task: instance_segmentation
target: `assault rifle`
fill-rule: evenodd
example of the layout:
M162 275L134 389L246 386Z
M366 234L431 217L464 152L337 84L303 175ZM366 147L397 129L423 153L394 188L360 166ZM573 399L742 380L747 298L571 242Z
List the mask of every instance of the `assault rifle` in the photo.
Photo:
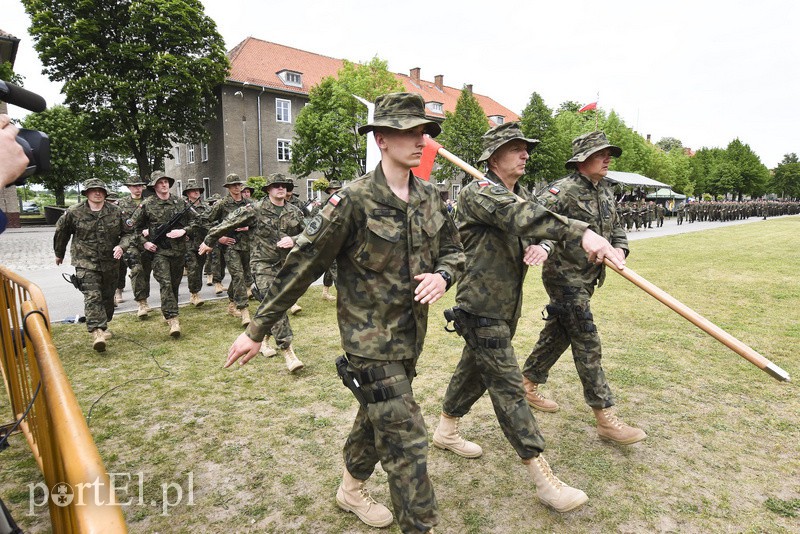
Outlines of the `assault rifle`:
M168 249L171 248L171 244L166 238L167 234L176 227L185 213L190 210L196 213L193 208L195 203L199 201L199 196L195 201L189 202L183 210L177 213L168 221L158 226L152 235L148 236L147 240L151 242L160 248Z

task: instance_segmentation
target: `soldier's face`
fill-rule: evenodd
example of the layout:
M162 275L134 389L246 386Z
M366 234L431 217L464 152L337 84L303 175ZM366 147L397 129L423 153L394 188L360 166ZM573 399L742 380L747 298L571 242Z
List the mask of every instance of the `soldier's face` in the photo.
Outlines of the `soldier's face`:
M508 142L504 144L495 151L490 158L490 168L502 179L509 179L514 180L520 178L525 172L525 168L529 155L527 151L527 145L524 141L517 139Z
M158 179L154 187L155 192L160 195L169 194L170 185L169 181L166 177Z
M418 166L422 155L422 149L427 145L424 137L425 129L424 124L417 127L405 130L397 130L389 128L385 128L375 131L375 140L382 152L382 157L385 157L403 166L410 168Z
M87 199L92 203L101 203L106 199L106 194L104 190L100 188L90 188L86 193Z
M578 170L593 181L598 182L607 175L609 165L611 161L611 150L608 147L593 154L583 162L578 164Z
M200 195L200 191L198 190L193 189L186 192L186 195L189 200L193 202L198 199Z
M288 196L286 186L283 184L277 184L271 185L268 189L268 194L271 201L285 201Z
M142 194L144 187L145 186L139 185L134 185L132 186L128 186L128 188L133 198L140 198Z

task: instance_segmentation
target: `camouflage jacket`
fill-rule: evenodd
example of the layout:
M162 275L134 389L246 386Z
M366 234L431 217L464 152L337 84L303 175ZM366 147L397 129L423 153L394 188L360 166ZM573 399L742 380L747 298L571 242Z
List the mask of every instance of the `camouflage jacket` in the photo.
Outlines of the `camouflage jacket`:
M72 239L70 250L71 258L71 264L76 267L95 270L101 270L117 262L113 257L114 246L121 245L121 239L127 230L120 208L108 202L97 213L91 210L86 200L71 207L58 219L53 240L55 256L64 259L68 242Z
M605 238L616 248L621 248L628 254L628 242L621 218L617 212L612 186L604 179L596 186L585 176L576 171L550 185L539 197L539 202L552 211L570 218L589 223L589 228ZM581 245L581 239L573 239L565 241L548 242L552 250L542 269L543 283L561 286L588 287L601 286L605 277L605 267L588 262L587 256Z
M456 227L447 212L436 187L411 175L409 201L405 203L390 190L380 164L375 170L354 181L330 198L323 209L309 224L299 238L245 332L252 340L261 341L283 314L336 259L338 266L337 313L342 345L346 352L368 359L387 360L416 359L422 351L427 324L428 306L414 302L415 275L445 270L455 281L463 271L464 256Z
M135 200L130 196L127 196L120 199L117 205L122 211L123 218L126 222L136 209L145 200L142 198ZM146 240L140 233L138 233L131 238L131 244L141 251L143 245Z
M486 179L473 181L462 189L458 197L455 219L465 251L466 263L464 275L458 283L456 301L461 308L476 315L509 321L518 319L521 312L523 284L528 267L522 261L525 248L539 239L563 240L568 239L580 241L581 237L588 225L550 212L531 199L526 190L517 184L513 192L509 191L499 178L490 171Z
M218 225L210 229L204 243L211 247L218 239L237 227L250 226L250 261L255 262L259 261L274 264L283 262L291 249L281 249L276 246L277 242L285 236L293 237L304 231L303 216L300 210L293 205L288 203L279 211L267 196L260 201L238 208L229 215Z
M234 211L242 207L253 203L253 201L248 199L243 198L237 202L228 194L221 200L217 202L212 206L207 219L208 226L211 227L219 224ZM251 231L236 232L234 227L228 233L217 237L227 236L236 239L236 243L228 247L234 250L249 250L250 244L250 237ZM220 245L218 242L210 243L206 242L209 246Z
M211 212L211 207L200 197L193 206L196 215L193 223L190 229L188 247L192 250L196 252L200 245L204 240L208 232L209 224L209 216Z
M171 194L168 199L163 200L154 195L147 198L143 201L126 222L128 226L134 229L137 235L141 235L141 230L146 228L150 234L144 241L152 241L159 226L168 222L172 217L186 208L187 202L181 197ZM156 254L167 256L175 256L184 255L186 251L186 244L195 224L196 213L188 209L174 228L184 228L188 234L179 238L165 238L159 243L155 243L158 247Z

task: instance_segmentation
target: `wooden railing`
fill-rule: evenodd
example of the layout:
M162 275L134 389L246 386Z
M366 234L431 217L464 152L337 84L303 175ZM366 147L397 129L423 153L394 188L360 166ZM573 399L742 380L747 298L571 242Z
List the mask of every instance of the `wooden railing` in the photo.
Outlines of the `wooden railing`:
M0 357L0 367L11 405L11 420L7 425L3 420L6 416L0 413L0 423L8 431L27 413L19 426L27 441L44 477L53 533L127 533L123 515L107 473L51 338L47 306L41 289L0 265L0 333L2 337L2 353ZM58 498L60 487L63 491L63 499Z

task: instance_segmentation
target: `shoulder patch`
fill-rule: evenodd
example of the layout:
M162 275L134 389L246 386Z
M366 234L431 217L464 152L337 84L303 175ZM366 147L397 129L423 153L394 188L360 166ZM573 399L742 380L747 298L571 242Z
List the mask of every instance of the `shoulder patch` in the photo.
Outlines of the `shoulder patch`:
M476 184L480 187L484 187L492 185L495 185L489 180L479 180Z
M509 190L502 186L496 185L491 188L490 191L495 194L505 194L509 192Z
M305 231L308 236L312 236L317 234L320 230L322 226L322 217L319 212L307 225Z
M560 193L560 189L557 187L553 186L549 188L548 191L553 194L556 195Z
M338 204L341 200L341 198L338 194L334 193L336 194L331 195L328 201L328 203L335 205L333 206L338 206Z

